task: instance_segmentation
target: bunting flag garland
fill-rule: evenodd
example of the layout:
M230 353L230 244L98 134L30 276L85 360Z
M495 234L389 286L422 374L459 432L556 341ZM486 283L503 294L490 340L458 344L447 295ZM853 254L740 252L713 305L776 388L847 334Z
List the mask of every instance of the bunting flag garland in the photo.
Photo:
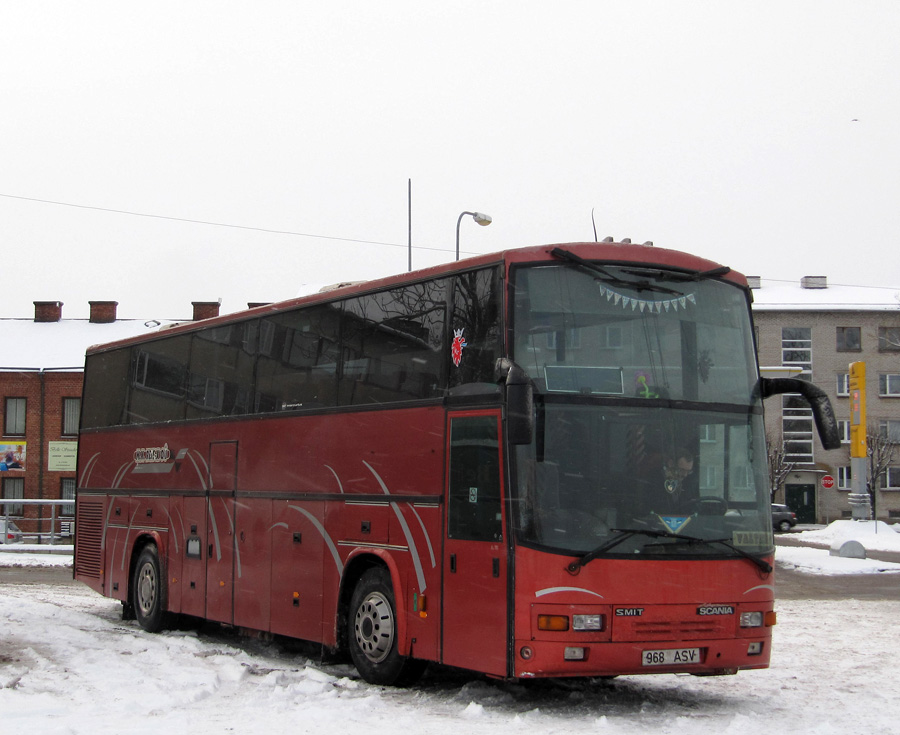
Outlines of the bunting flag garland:
M608 287L598 283L601 294L615 305L621 305L625 310L630 307L632 311L646 311L658 313L687 309L687 303L696 304L696 298L694 293L687 294L674 298L662 300L646 300L625 296Z

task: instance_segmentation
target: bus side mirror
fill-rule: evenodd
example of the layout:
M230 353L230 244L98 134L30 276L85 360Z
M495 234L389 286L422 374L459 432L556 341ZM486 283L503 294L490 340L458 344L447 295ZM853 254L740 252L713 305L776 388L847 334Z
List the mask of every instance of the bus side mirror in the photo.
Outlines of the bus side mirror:
M764 399L774 395L789 393L797 393L803 396L810 405L820 439L824 448L830 450L841 448L841 439L838 427L830 401L826 394L820 388L809 382L794 378L760 378L760 395Z
M526 372L514 362L505 358L500 358L497 362L495 368L495 378L498 383L505 383L506 402L507 434L508 441L514 445L530 444L533 440L534 430L534 389L532 381Z

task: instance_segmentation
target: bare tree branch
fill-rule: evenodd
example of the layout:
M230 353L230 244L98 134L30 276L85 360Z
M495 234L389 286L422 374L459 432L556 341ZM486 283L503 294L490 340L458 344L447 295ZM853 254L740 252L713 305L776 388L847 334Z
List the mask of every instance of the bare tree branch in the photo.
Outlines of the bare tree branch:
M796 463L787 461L783 442L768 434L766 438L770 496L770 501L775 503L775 498L778 492L783 489L787 476L793 471Z

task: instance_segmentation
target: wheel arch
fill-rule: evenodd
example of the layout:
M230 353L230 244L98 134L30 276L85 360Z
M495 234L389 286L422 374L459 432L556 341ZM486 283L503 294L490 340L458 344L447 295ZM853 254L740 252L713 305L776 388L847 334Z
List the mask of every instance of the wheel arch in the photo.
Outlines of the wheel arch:
M140 533L135 539L132 547L129 564L128 583L124 604L129 607L133 605L132 592L138 560L141 554L147 546L155 545L157 549L157 556L160 569L160 587L163 609L168 611L169 592L168 588L169 582L167 570L167 557L166 550L160 534L154 531L146 531Z
M378 549L363 549L352 552L344 567L340 585L335 623L337 647L342 651L348 651L348 618L351 599L354 589L367 570L374 568L381 568L388 572L394 596L394 601L398 640L397 645L399 654L405 656L409 654L409 647L407 637L407 610L402 588L400 570L392 555Z

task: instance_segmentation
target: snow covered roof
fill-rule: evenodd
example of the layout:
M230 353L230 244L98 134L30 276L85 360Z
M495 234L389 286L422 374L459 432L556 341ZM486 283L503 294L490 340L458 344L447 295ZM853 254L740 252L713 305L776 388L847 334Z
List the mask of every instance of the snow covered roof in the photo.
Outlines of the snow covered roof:
M150 320L122 319L109 323L93 323L86 319L64 319L54 322L37 322L32 319L18 318L2 318L0 322L0 371L6 371L12 368L41 369L53 369L68 368L83 369L86 349L91 345L105 343L149 333L167 325L178 323L171 320Z
M792 282L763 278L747 277L752 286L756 280L760 286L752 290L754 311L900 311L900 287L894 288L830 284L824 276L807 276L799 282Z

